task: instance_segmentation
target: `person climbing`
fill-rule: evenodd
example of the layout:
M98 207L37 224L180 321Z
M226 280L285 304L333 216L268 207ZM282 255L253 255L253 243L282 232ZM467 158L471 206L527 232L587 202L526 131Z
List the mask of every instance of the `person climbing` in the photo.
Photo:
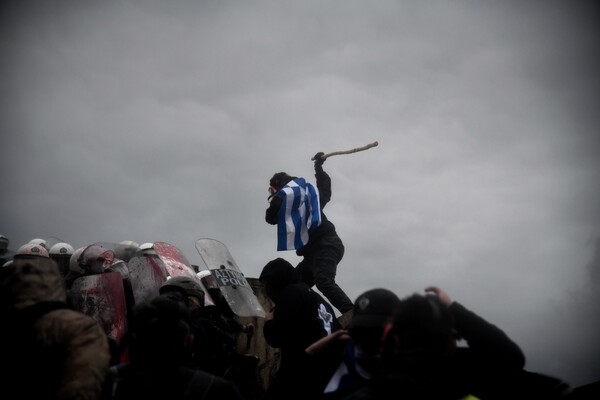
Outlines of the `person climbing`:
M277 225L278 251L295 250L297 255L303 257L296 268L302 280L310 287L315 286L334 307L342 314L340 319L349 320L353 307L353 302L335 281L338 265L343 258L345 247L336 230L335 226L322 211L332 197L331 178L322 168L325 161L324 153L320 152L313 157L317 189L303 178L291 176L284 172L275 173L270 180L269 193L269 206L266 211L265 221L272 225Z

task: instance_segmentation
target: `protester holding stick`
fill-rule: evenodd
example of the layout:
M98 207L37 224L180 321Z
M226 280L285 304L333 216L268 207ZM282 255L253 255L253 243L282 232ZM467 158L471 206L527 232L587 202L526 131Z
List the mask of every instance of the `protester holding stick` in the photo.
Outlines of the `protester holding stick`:
M324 214L323 209L330 200L332 193L330 176L324 171L322 166L328 156L339 154L348 154L377 146L377 141L369 145L351 150L326 154L320 152L313 156L317 189L303 178L293 177L284 172L275 173L270 181L270 204L266 211L266 222L272 225L277 225L278 251L295 250L297 255L304 259L295 267L302 279L310 288L314 285L341 314L342 324L352 315L353 303L346 294L337 284L335 280L338 264L342 260L345 250L344 245L336 230L335 226Z

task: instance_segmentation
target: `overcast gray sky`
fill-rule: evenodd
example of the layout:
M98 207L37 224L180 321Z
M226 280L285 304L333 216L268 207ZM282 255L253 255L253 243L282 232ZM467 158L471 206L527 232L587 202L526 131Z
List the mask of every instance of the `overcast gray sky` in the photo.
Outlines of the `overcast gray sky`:
M333 198L326 211L346 245L346 255L338 269L338 281L353 300L365 290L382 286L406 297L432 283L446 289L451 296L506 331L525 350L528 369L560 377L574 386L600 379L600 317L598 307L600 284L600 141L598 8L589 1L340 1L123 1L3 1L0 29L1 74L0 161L2 182L0 233L10 238L13 250L34 238L58 238L78 247L98 241L168 242L180 248L194 264L204 265L194 246L196 238L210 237L224 242L247 277L257 277L265 263L280 255L295 264L300 260L293 252L276 252L275 228L264 222L269 177L281 170L314 182L312 156L317 152L344 150L379 141L379 146L364 152L332 157L323 165L333 178Z

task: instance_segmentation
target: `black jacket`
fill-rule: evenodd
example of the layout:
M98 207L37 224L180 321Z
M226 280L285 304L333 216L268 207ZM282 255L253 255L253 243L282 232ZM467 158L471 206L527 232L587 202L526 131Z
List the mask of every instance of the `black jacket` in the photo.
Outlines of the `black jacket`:
M317 187L319 193L319 197L321 216L321 224L317 227L309 231L309 239L307 244L302 248L297 250L297 255L301 256L309 252L320 239L330 235L337 236L335 226L326 216L323 211L324 208L331 199L332 195L331 180L330 176L323 170L322 166L315 166L315 175ZM266 211L265 218L266 222L275 226L278 222L278 215L282 200L276 196L273 197L269 206Z
M452 356L419 352L404 355L381 366L381 371L373 377L368 386L344 398L346 400L363 400L388 399L390 392L403 399L459 399L470 394L482 400L491 399L521 398L519 392L519 378L522 374L525 358L520 348L501 330L455 301L449 308L454 320L454 326L459 336L465 340L469 347L458 347Z

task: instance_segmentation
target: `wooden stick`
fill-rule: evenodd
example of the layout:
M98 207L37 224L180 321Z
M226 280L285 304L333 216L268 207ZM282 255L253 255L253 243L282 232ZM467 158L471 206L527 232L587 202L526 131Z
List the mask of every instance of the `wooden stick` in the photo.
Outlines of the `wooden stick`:
M348 150L330 152L321 156L322 160L335 155L347 154L351 154L357 152L363 151L376 146L379 144L376 140L375 142L368 144L364 146ZM315 160L314 156L311 160Z

